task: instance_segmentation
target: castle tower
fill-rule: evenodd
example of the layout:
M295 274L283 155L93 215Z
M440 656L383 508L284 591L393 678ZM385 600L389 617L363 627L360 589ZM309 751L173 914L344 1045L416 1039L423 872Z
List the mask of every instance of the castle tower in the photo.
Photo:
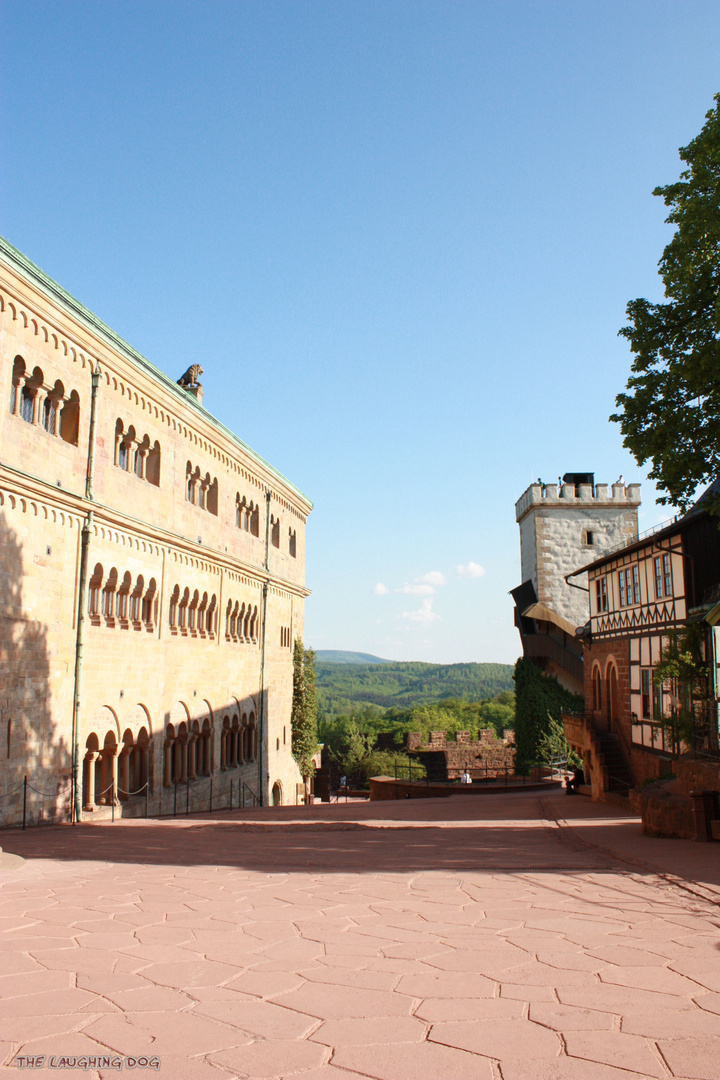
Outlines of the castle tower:
M639 484L625 485L621 478L615 484L595 484L593 473L566 473L559 484L533 483L516 502L516 519L520 527L522 585L512 591L516 606L516 621L522 637L524 653L542 661L545 669L557 675L561 683L580 692L582 685L582 653L574 639L574 628L584 625L589 617L588 593L566 583L565 576L636 536L638 531L638 508L641 501ZM576 586L588 587L583 575L574 579Z

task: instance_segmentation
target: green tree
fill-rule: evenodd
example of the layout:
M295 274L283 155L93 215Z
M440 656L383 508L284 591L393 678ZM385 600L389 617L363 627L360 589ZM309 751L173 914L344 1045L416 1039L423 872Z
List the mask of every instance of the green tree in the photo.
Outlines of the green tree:
M694 735L700 734L707 721L709 687L708 683L709 669L703 656L704 636L698 623L688 625L682 632L671 632L653 675L654 685L663 687L670 696L671 712L655 718L662 722L666 739L678 753L684 746L691 746Z
M581 767L582 759L570 749L566 739L562 722L549 716L547 729L540 739L538 745L538 757L539 761L549 764L566 760L571 767Z
M306 798L308 793L310 779L315 773L314 757L318 749L317 726L317 703L315 681L315 651L304 649L303 641L299 637L295 639L293 651L293 692L291 718L292 752L303 778Z
M662 197L670 210L667 222L676 226L675 234L665 249L659 264L667 303L655 304L639 298L626 305L629 324L619 332L629 340L634 357L626 392L616 398L619 411L610 418L620 423L625 444L640 465L652 460L650 475L665 494L658 501L688 507L698 486L713 481L720 473L720 94L716 94L716 106L706 114L706 122L699 135L678 153L687 166L676 183L656 188L652 194Z

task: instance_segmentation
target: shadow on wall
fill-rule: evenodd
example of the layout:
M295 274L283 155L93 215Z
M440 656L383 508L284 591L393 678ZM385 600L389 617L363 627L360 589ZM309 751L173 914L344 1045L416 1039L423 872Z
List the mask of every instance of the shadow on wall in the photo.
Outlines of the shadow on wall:
M71 808L71 757L70 714L66 736L59 736L52 718L50 672L46 625L32 617L35 612L26 610L23 604L23 568L22 545L6 518L16 504L14 497L5 495L0 505L0 821L5 825L21 824L23 815L23 799L25 795L27 820L31 824L55 820L69 820ZM27 791L23 782L27 776Z

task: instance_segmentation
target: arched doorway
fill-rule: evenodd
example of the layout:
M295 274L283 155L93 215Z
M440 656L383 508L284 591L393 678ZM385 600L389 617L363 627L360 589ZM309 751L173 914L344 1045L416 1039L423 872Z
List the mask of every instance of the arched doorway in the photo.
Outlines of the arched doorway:
M619 718L618 709L618 689L617 670L614 664L611 664L608 671L608 728L611 732L616 727Z
M283 805L282 790L282 786L280 782L276 781L273 786L272 791L272 806L279 806Z

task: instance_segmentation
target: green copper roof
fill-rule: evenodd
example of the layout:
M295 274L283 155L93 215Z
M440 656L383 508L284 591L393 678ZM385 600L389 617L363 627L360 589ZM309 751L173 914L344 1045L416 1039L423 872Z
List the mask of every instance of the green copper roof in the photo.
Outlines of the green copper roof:
M195 410L241 449L252 459L270 472L312 508L312 503L296 486L245 443L233 432L218 420L191 395L186 393L179 385L129 344L4 238L0 235L0 252L53 300L58 302L99 337L140 367L175 395L188 407Z

